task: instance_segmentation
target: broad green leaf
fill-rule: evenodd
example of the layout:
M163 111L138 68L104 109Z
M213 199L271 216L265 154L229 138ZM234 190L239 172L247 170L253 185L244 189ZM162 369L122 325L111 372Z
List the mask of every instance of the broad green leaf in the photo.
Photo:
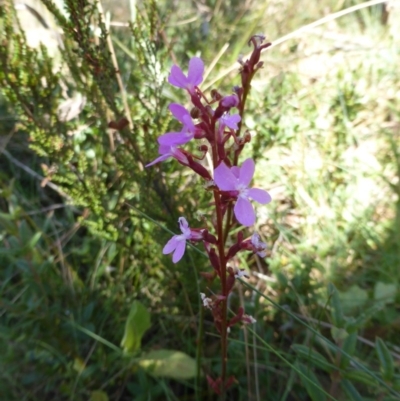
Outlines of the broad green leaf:
M361 288L357 285L352 285L347 291L343 292L339 292L339 297L341 301L342 310L344 314L350 314L363 308L368 300L368 295L367 291Z
M343 379L340 384L342 388L351 401L364 401L364 399L359 393L352 383L349 380Z
M379 301L381 301L386 304L389 303L393 303L395 300L397 292L397 283L388 283L378 282L375 284L374 291L374 300Z
M332 372L336 367L328 361L323 355L309 347L301 344L293 344L291 347L300 357L308 361L315 366L320 368L328 372Z
M299 375L302 383L306 390L312 401L326 401L327 399L323 388L315 374L309 369L304 365L298 362L297 361L296 365L299 370L303 373L303 375Z
M128 318L125 325L125 329L124 336L121 342L121 348L122 346L125 352L133 352L139 350L141 346L141 341L144 334L151 326L150 317L149 313L143 304L138 301L134 301L131 308Z
M342 328L332 327L331 329L331 333L332 337L336 343L340 343L344 341L349 335L349 334L346 330Z
M330 298L331 311L331 315L334 326L341 328L343 327L345 323L345 319L343 313L341 303L339 296L339 294L335 286L331 283L329 283L328 288L328 295Z
M105 392L98 390L91 392L90 401L107 401L109 400L108 396Z
M152 351L142 356L139 361L139 365L153 375L157 377L167 377L175 379L188 379L193 378L196 374L196 361L185 353L178 351L161 349L159 350Z
M383 379L386 381L391 382L393 378L394 372L394 363L393 358L390 352L385 343L381 338L377 338L375 342L376 350L380 363L381 370Z

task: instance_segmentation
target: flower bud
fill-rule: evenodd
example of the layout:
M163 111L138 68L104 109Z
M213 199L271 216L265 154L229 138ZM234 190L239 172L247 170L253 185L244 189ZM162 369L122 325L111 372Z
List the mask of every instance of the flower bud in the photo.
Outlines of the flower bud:
M243 139L244 143L249 143L251 140L251 135L249 131L246 131L244 134L244 135Z
M231 327L240 321L241 321L244 315L244 311L243 307L239 307L238 313L232 318L230 320L228 323L228 327Z
M222 96L216 89L212 89L211 91L211 95L212 99L217 101L221 99L222 97Z
M190 116L194 119L198 119L200 116L200 111L197 107L193 107L190 111Z
M257 69L259 69L263 67L264 62L262 61L261 61L257 63L256 68Z

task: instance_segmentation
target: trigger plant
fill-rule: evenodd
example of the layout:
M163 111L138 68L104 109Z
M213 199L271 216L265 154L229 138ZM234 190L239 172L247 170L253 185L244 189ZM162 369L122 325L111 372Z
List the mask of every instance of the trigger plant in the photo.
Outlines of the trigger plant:
M252 252L264 258L266 246L256 232L246 240L244 230L254 225L256 220L255 203L265 205L271 201L270 195L263 189L251 187L251 183L255 170L255 164L252 157L240 162L240 156L245 145L250 142L251 137L248 132L242 133L242 122L246 101L254 74L263 64L260 60L261 51L269 46L260 34L251 38L249 43L253 48L250 58L245 61L240 61L241 86L233 88L233 93L224 96L216 90L211 90L211 99L198 87L203 81L204 63L200 58L194 57L190 60L187 75L175 64L171 69L168 80L173 86L186 90L190 98L191 106L190 110L175 102L169 106L171 113L182 125L180 132L167 132L158 138L159 156L146 167L172 158L182 165L192 170L204 180L204 186L213 196L212 203L213 207L205 227L192 227L185 217L179 217L180 234L175 235L168 241L163 250L163 254L172 254L173 263L178 263L184 255L187 242L195 243L202 242L210 262L210 270L201 274L209 281L218 280L219 293L199 293L203 307L212 314L215 326L221 338L221 371L219 377L206 376L210 387L223 398L228 388L235 382L235 378L227 374L227 350L230 328L237 324L254 324L256 319L246 314L241 306L232 316L228 312L228 298L235 285L235 280L246 276L243 269L233 269L230 265L231 260L241 251ZM200 141L197 153L192 153L184 147L191 141ZM229 246L225 245L234 227L238 233ZM212 162L211 167L206 167L203 161L208 152Z

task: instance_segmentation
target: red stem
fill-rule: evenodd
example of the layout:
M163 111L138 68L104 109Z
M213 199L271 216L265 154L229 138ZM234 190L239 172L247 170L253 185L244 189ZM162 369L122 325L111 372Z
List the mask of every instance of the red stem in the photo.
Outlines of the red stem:
M221 293L226 298L220 303L221 307L221 361L222 365L221 372L221 391L220 400L223 401L226 393L225 388L227 368L227 296L228 298L227 289L226 264L225 249L225 237L223 227L223 219L221 199L218 190L214 190L214 197L217 221L216 226L218 247L218 251L220 267ZM213 146L213 160L214 170L219 162L218 157L218 145L217 136L218 134L215 128L215 122L213 119L212 124L212 129L215 134Z

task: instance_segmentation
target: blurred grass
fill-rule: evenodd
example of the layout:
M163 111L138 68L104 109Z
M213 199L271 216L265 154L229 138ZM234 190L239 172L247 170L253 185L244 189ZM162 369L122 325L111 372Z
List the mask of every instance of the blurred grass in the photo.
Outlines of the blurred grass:
M251 258L240 259L253 272L250 281L254 288L243 287L243 299L233 298L232 303L244 302L248 313L257 317L256 336L245 330L233 330L230 348L230 369L240 382L229 397L236 400L310 400L310 393L293 365L297 358L291 346L296 343L315 348L335 362L335 352L311 333L311 328L332 339L332 318L327 283L333 281L338 288L344 312L349 320L382 301L379 284L393 285L384 295L382 309L362 324L352 367L361 362L379 378L379 364L373 348L377 335L387 342L392 352L399 353L400 177L399 130L399 40L400 10L395 3L392 8L379 5L343 16L263 53L264 70L256 77L245 118L246 126L254 136L248 153L257 159L257 185L270 190L274 202L259 211L259 230L271 249L266 262ZM198 314L196 273L202 262L187 260L183 271L158 254L164 234L141 215L135 219L141 230L132 230L135 246L130 249L120 243L105 239L79 224L83 211L73 206L1 155L1 263L0 362L1 400L100 400L106 393L109 400L212 399L204 385L196 397L190 384L157 379L133 367L127 358L79 330L78 326L118 346L122 338L125 320L132 300L141 299L151 309L153 326L144 339L144 349L170 348L196 355ZM209 83L247 51L246 42L253 33L263 32L271 42L320 18L362 2L348 1L216 1L189 2L159 1L162 31L171 59L184 66L191 55L200 55L207 65L216 62L208 77ZM27 135L12 124L20 117L2 100L2 147L39 174L41 161L29 149ZM132 72L135 54L130 52L128 27L112 25L111 31L128 98L133 99L142 84L140 76ZM180 168L170 163L160 171L164 180L187 192L187 205L178 208L180 212L208 209L208 198L193 193L193 177L179 173ZM206 315L203 365L208 373L218 374L218 342L210 318ZM369 386L352 381L364 399L400 399L370 378ZM343 389L332 391L332 376L306 362L324 388L338 400L353 400ZM104 3L105 12L111 12L111 22L128 22L132 16L128 4ZM235 71L217 83L226 92L239 81ZM161 98L184 102L177 92L165 86ZM389 386L398 390L399 374L397 358L396 378ZM295 319L296 315L306 322L306 328ZM275 308L267 297L285 308ZM246 346L250 352L247 363L244 356ZM350 372L341 368L343 377ZM144 253L149 259L138 259Z

